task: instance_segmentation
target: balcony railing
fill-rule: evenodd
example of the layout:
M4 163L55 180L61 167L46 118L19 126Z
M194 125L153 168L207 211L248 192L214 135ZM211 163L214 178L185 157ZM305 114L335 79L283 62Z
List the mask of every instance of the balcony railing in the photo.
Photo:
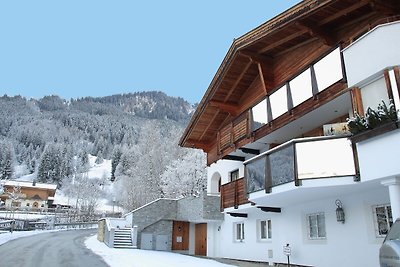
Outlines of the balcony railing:
M245 173L247 194L265 189L266 193L271 192L272 187L291 182L294 182L296 186L300 184L301 180L309 179L328 178L348 176L356 176L356 167L353 146L351 142L347 137L330 136L328 137L318 137L295 139L281 145L245 162Z
M245 182L243 177L239 179L223 185L221 187L221 210L231 207L238 208L239 205L245 204L249 202L247 196L245 188Z

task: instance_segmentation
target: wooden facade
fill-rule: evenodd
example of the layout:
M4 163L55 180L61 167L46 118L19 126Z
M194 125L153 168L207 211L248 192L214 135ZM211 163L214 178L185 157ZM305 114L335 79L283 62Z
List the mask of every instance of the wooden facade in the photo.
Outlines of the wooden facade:
M52 201L55 195L56 189L56 185L47 184L43 184L28 182L21 182L9 181L4 184L4 193L0 196L1 200L5 202L6 206L21 207L22 202L25 207L34 208L46 208L51 205ZM10 198L12 194L14 199Z
M345 74L343 79L294 108L290 107L288 112L276 118L256 131L252 130L250 109L260 101L270 95L337 47L345 48L364 33L381 23L399 19L400 9L398 2L394 0L368 0L364 1L344 0L305 0L288 10L239 38L235 39L185 131L180 141L180 145L186 147L193 147L203 149L207 154L207 163L210 164L228 155L237 149L264 137L305 115L335 98L348 92ZM362 108L355 89L352 95L353 106L356 111Z

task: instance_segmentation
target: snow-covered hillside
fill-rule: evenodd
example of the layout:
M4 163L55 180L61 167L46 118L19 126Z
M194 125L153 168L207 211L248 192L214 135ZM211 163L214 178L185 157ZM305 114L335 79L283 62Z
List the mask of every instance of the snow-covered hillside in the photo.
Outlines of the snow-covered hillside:
M111 173L111 160L105 160L101 163L96 163L97 156L89 155L89 162L90 166L87 173L81 174L89 179L105 181L101 186L102 193L100 198L98 199L98 203L96 207L97 212L123 212L122 208L115 200L115 195L114 184L110 181ZM62 189L57 189L56 192L54 203L57 204L74 206L76 203L76 198L70 196ZM24 175L15 180L22 181L26 181L31 182L36 179L36 173L32 173L34 174Z

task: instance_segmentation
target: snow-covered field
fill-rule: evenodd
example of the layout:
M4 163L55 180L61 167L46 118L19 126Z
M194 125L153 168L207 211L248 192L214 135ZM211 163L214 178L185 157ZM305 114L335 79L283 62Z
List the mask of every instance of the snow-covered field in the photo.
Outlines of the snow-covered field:
M105 262L112 267L164 267L179 266L202 267L206 266L209 267L232 267L233 265L224 264L210 259L206 259L189 256L176 253L156 251L135 249L116 249L110 248L103 243L98 241L96 235L90 237L85 241L85 245L95 253L102 257Z

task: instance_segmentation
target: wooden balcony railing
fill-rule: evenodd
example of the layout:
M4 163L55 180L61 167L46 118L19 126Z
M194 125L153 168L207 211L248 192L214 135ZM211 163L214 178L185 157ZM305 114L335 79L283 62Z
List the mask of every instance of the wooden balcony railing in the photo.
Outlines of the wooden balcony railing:
M245 188L245 181L243 177L239 179L223 185L221 187L221 199L220 197L221 203L221 211L222 211L226 208L233 207L237 209L239 205L248 203L249 202L247 196Z

